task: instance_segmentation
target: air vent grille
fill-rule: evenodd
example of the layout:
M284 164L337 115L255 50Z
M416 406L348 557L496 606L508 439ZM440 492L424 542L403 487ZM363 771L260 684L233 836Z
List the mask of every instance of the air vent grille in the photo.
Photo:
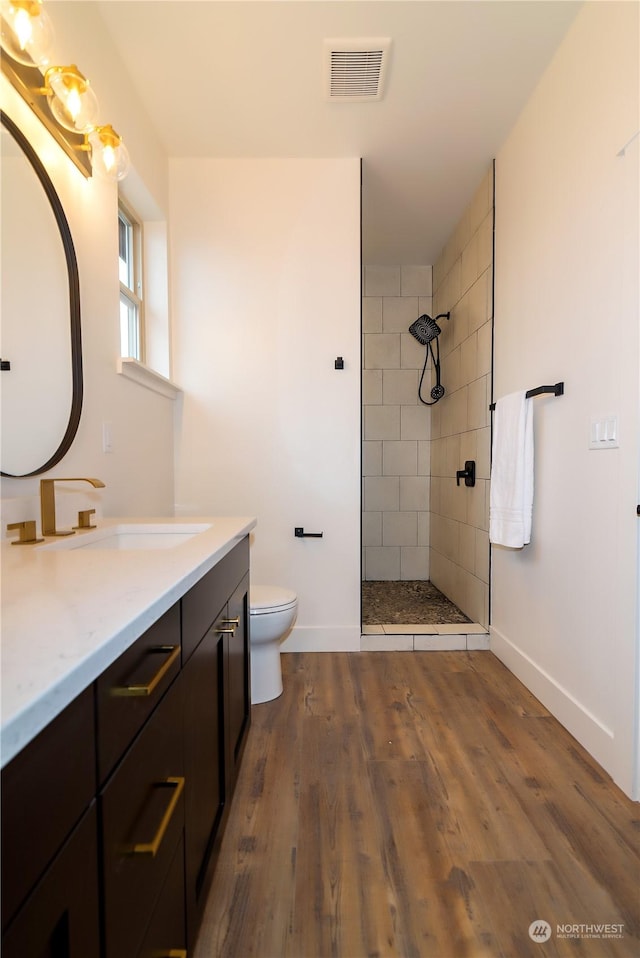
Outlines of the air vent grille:
M390 38L375 39L337 39L325 41L327 72L327 95L331 101L360 101L381 99L384 91L384 82L387 66L390 43Z

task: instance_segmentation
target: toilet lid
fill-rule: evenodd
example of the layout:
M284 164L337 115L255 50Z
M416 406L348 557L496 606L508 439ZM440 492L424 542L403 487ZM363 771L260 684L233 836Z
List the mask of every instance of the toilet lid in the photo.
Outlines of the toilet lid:
M256 585L250 585L250 611L251 615L258 615L291 607L297 600L296 594L291 590L278 586Z

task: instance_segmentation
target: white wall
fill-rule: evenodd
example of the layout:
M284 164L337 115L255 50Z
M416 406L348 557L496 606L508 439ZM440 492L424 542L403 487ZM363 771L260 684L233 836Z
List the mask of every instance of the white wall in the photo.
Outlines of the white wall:
M360 531L360 173L358 160L232 160L172 160L170 164L174 374L185 390L176 436L176 510L178 514L251 514L258 519L251 555L253 580L291 587L299 594L299 623L284 648L359 649ZM323 539L294 539L296 525L310 532L324 531ZM335 357L344 356L345 370L335 371Z
M0 105L24 132L41 158L62 201L73 239L79 268L84 372L84 404L78 434L67 456L47 475L56 476L97 476L106 483L106 489L90 494L92 502L107 515L173 515L173 402L118 375L115 369L119 352L119 307L116 185L84 178L4 78L0 80ZM126 188L145 204L144 214L161 220L166 202L167 162L125 76L114 70L113 54L93 4L57 3L48 8L57 34L54 58L61 62L77 62L91 80L101 105L101 122L111 122L128 142L134 169ZM38 479L2 480L3 513L9 515L8 499L24 499L26 509L32 509L32 498L38 493ZM113 453L102 452L102 422L111 423ZM28 257L24 258L24 282L33 283L35 277ZM11 518L36 518L36 514L20 515L11 510Z
M496 159L496 228L494 396L564 379L566 394L561 398L537 398L534 406L536 461L533 543L521 551L492 548L492 648L605 767L627 793L633 794L638 663L636 612L638 582L637 545L639 345L638 328L638 138L621 157L619 151L638 130L638 4L614 3L585 4ZM588 450L590 416L618 415L620 449L594 452Z

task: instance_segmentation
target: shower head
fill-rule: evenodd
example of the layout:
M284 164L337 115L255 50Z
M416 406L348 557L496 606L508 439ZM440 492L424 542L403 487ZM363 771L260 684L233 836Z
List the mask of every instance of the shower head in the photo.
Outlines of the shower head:
M442 331L436 320L444 318L449 319L451 314L448 312L439 315L434 319L426 314L421 315L418 319L411 324L408 331L412 334L417 341L423 345L427 345L441 334Z

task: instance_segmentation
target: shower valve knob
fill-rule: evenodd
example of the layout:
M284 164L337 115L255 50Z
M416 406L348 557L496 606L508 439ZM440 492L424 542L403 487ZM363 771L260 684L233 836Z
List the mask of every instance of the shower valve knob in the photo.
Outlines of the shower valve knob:
M460 486L460 479L464 479L466 487L471 487L475 486L475 461L470 460L465 462L465 469L456 471L456 484Z

